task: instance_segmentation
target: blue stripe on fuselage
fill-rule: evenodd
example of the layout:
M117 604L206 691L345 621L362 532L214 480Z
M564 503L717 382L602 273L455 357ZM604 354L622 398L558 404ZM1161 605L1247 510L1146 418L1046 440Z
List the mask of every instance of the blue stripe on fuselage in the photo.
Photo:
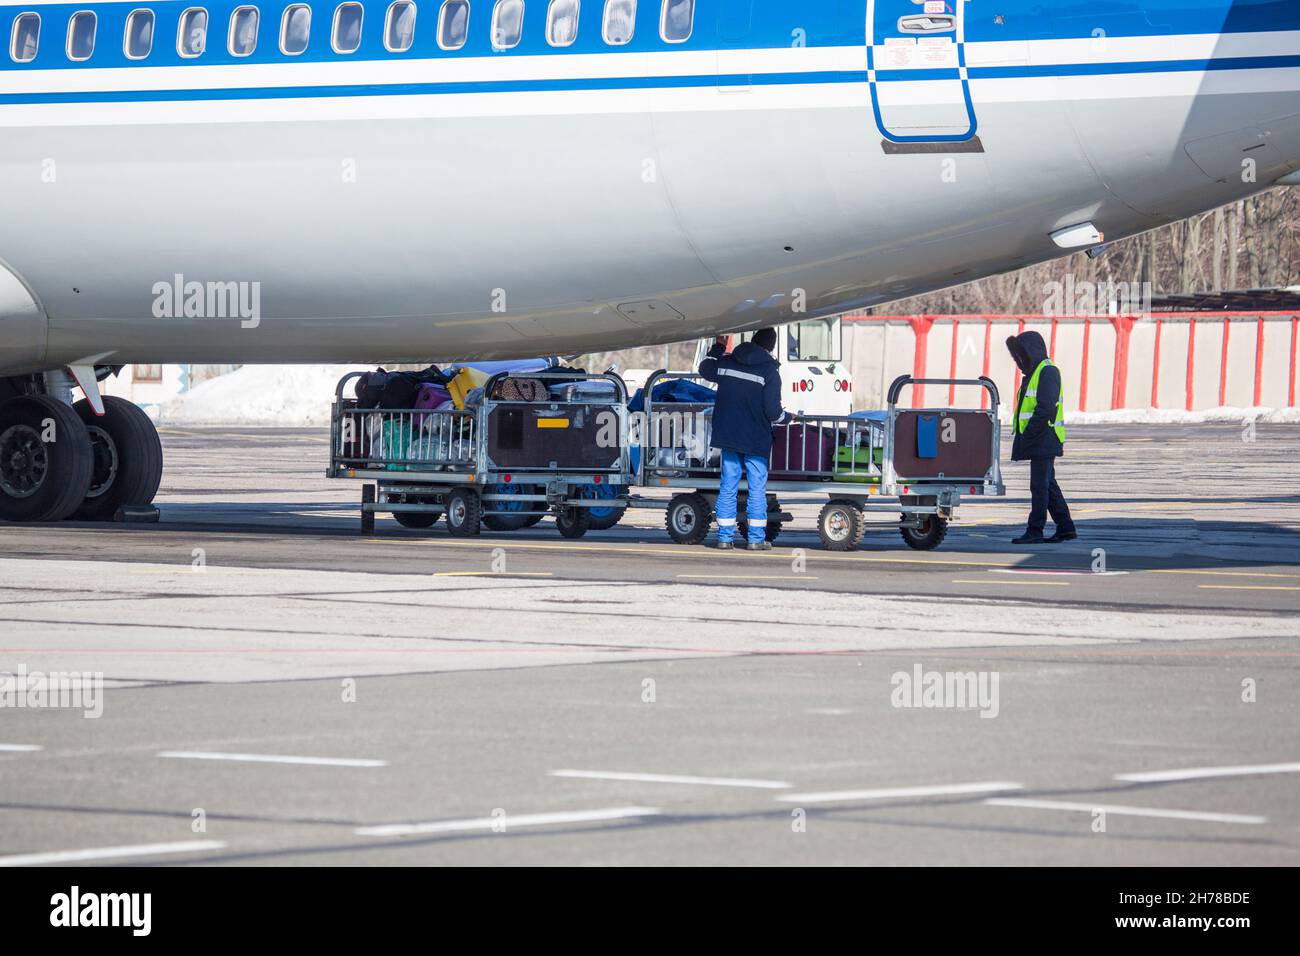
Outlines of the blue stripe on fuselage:
M367 85L113 91L81 91L61 93L0 94L0 105L115 102L165 102L383 96L437 95L479 93L607 91L638 89L710 88L719 85L767 86L798 84L866 83L866 70L735 75L671 76ZM1097 75L1300 68L1300 55L1274 57L1122 63L1051 67L1022 66L970 68L971 78L1013 78L1052 75ZM957 78L956 70L878 71L879 80L940 80Z

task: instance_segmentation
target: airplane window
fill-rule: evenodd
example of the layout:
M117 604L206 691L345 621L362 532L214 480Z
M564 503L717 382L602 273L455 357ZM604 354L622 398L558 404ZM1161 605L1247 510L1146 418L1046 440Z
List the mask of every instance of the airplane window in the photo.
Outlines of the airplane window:
M142 9L132 11L128 18L125 30L124 52L129 59L144 59L151 53L155 20L155 16L152 11Z
M470 8L468 0L447 0L443 4L439 16L438 39L439 46L446 50L454 50L462 48L466 44Z
M363 9L360 3L343 3L336 9L334 18L332 44L335 52L346 54L354 52L359 48L363 15Z
M256 48L259 18L259 13L256 7L245 6L237 8L233 13L230 21L229 50L232 55L241 57L251 55Z
M511 49L517 46L521 40L524 10L524 0L498 0L494 10L492 29L492 41L494 48L500 50Z
M311 8L302 4L295 4L286 8L283 15L280 41L281 51L287 55L297 55L303 53L308 45L311 21Z
M391 52L405 52L412 47L416 15L416 4L407 0L397 0L388 9L385 33L385 46Z
M694 0L664 0L661 24L661 36L664 41L672 43L684 42L690 38L693 30Z
M624 45L630 42L634 32L636 8L636 0L607 0L604 14L603 37L605 42L610 45Z
M566 47L572 45L577 37L580 0L551 0L548 16L547 33L547 42L554 47Z
M66 51L69 58L76 61L83 61L89 59L94 49L96 26L96 17L94 13L89 11L81 11L73 14L69 22Z
M179 54L186 58L195 58L204 52L208 27L208 12L202 8L189 8L182 13L179 24L177 45Z
M10 53L11 59L17 62L29 62L35 58L39 43L40 18L38 14L32 13L23 13L15 20L11 37Z

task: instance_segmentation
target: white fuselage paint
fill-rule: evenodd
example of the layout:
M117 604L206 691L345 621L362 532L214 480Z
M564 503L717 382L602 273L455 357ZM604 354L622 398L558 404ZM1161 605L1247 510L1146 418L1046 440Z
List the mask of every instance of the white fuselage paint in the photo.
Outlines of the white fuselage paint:
M490 359L663 343L843 312L948 286L1059 256L1050 232L1089 221L1114 240L1256 192L1300 165L1300 70L1290 67L970 80L984 153L886 155L865 82L642 89L0 105L0 374L39 370L77 362L292 362ZM189 89L554 78L683 76L725 72L774 73L865 68L863 46L592 55L6 72L4 91ZM1105 45L1073 40L967 44L968 64L1087 64L1294 53L1300 33L1119 37ZM259 320L154 317L152 288L178 274L202 282L258 283L261 293ZM1229 133L1265 126L1272 146L1249 183L1234 174L1241 146ZM925 104L933 86L917 81L896 94ZM788 314L793 290L806 292L807 312ZM1208 140L1194 163L1186 144Z

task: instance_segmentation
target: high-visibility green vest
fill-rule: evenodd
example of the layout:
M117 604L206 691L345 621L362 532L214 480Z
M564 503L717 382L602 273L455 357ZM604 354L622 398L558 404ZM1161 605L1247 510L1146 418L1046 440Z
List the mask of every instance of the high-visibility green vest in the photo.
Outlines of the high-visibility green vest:
M1044 368L1050 366L1055 367L1050 359L1045 359L1037 367L1027 384L1020 407L1016 424L1017 433L1023 434L1036 409L1038 402L1037 398L1040 375ZM1066 440L1066 432L1063 414L1063 383L1062 381L1057 406L1051 424L1063 445Z

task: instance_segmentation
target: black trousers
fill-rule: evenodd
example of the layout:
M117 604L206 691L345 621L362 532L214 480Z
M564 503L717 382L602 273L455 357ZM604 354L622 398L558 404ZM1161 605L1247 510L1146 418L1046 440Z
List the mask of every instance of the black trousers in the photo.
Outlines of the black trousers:
M1055 478L1054 467L1055 458L1050 457L1030 459L1030 470L1031 509L1027 527L1028 533L1043 532L1048 514L1050 514L1058 532L1074 532L1075 528L1067 503Z

